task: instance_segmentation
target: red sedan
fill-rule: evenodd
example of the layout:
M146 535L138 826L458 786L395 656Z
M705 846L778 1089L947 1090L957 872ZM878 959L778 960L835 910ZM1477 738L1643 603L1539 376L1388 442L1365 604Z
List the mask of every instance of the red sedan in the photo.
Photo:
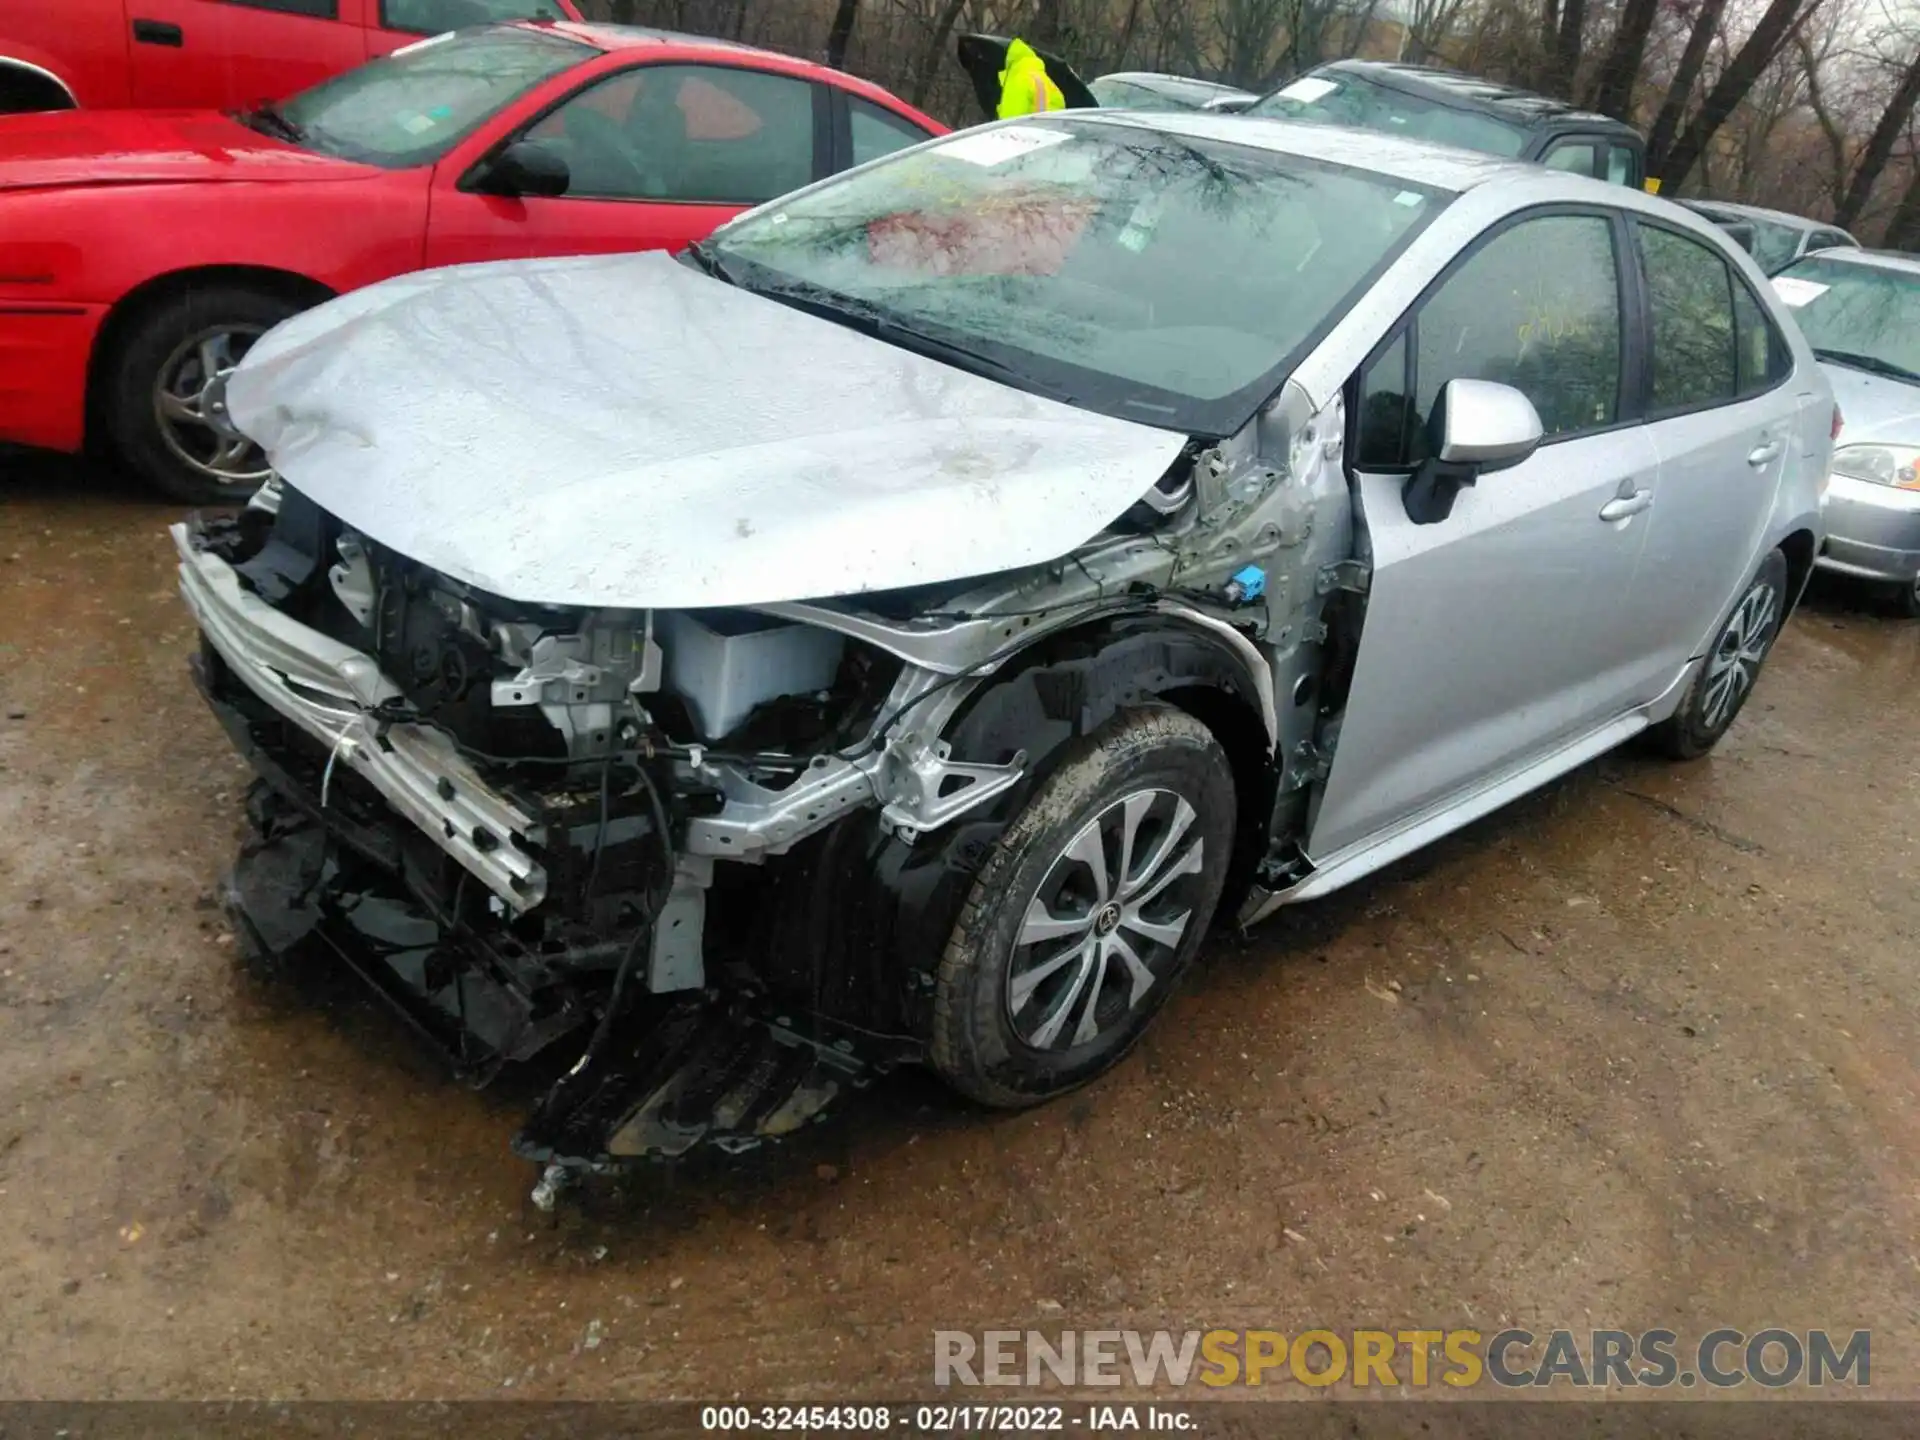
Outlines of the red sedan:
M580 19L573 0L10 0L0 0L0 113L75 108L144 107L231 108L282 98L425 35L509 19Z
M614 27L523 22L436 36L350 71L278 104L235 113L98 111L0 117L0 440L69 451L108 445L164 494L194 504L245 496L266 474L260 453L210 424L209 393L257 337L285 317L343 291L423 267L522 257L684 247L743 209L850 166L945 132L945 127L877 87L812 63L732 45Z

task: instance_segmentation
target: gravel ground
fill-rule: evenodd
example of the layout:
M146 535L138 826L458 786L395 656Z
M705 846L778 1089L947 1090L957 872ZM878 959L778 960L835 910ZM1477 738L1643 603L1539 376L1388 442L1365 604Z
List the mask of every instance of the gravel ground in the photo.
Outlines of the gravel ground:
M344 983L291 993L238 967L211 894L237 838L245 775L184 672L193 634L174 591L164 508L62 468L0 460L0 1394L48 1397L846 1398L923 1389L936 1327L1619 1327L1872 1327L1874 1391L1920 1395L1920 1003L1914 986L1916 769L1906 728L1920 676L1920 633L1845 590L1822 588L1785 634L1754 702L1714 757L1687 767L1612 755L1382 876L1215 947L1148 1041L1119 1072L1067 1101L1017 1116L965 1110L922 1076L898 1077L798 1146L647 1174L542 1216L506 1143L528 1097L450 1084L386 1016Z

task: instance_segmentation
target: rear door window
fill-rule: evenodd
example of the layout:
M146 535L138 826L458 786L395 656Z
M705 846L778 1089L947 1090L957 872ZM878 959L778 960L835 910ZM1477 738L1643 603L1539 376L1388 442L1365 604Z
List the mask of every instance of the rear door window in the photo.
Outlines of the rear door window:
M1560 141L1551 146L1541 157L1541 163L1552 169L1588 176L1596 176L1598 167L1597 147L1590 141Z
M1635 226L1651 314L1651 409L1656 415L1730 402L1740 391L1733 275L1721 254L1699 240L1641 222Z
M879 106L858 97L848 96L852 164L859 165L921 142L931 137L911 122Z
M1630 185L1639 184L1639 166L1637 154L1631 146L1616 143L1609 146L1607 153L1607 166L1605 178L1608 183Z
M1738 393L1744 396L1764 391L1783 379L1790 368L1790 350L1765 308L1736 274L1733 279L1736 355L1736 382Z

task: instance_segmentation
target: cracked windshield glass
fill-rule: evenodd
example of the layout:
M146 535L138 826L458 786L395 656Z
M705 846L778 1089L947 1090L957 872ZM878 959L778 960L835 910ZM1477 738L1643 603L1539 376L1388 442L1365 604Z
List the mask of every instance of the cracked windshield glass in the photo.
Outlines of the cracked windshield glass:
M738 223L716 235L707 250L740 284L827 310L904 339L918 337L1015 382L1099 410L1191 432L1230 432L1265 395L1316 331L1342 312L1355 289L1430 219L1443 203L1423 188L1372 174L1212 140L1066 122L962 135L899 157Z

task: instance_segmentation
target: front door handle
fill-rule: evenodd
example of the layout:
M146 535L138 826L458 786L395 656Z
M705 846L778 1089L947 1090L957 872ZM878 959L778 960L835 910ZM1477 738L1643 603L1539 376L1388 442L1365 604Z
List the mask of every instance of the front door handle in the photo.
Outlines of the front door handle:
M1782 453L1784 447L1782 442L1777 440L1767 440L1748 453L1747 463L1755 469L1768 465Z
M1653 492L1649 489L1637 489L1629 495L1620 496L1606 503L1599 511L1599 519L1610 522L1624 520L1649 509L1653 501Z
M132 35L136 43L159 45L178 48L183 46L184 38L182 27L174 23L135 18L132 22Z

